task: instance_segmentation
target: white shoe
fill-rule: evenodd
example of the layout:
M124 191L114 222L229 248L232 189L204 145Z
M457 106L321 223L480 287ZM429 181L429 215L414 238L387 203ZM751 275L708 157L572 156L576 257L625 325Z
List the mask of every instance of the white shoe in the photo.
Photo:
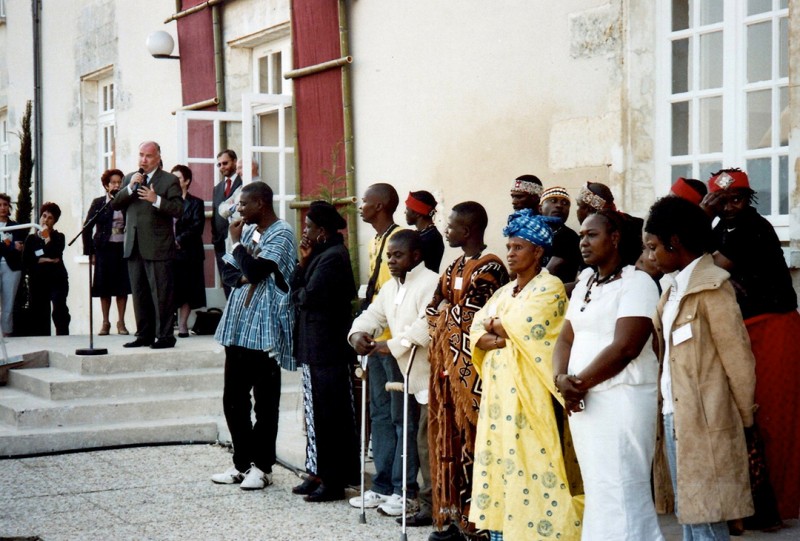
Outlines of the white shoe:
M244 475L244 479L241 481L240 488L244 490L257 490L262 489L272 484L272 473L265 473L253 464L251 466Z
M403 513L403 500L402 495L394 494L386 500L388 501L378 506L377 512L385 516L401 516ZM408 514L412 514L419 510L416 500L407 499L406 512Z
M374 508L387 501L390 497L375 492L371 490L367 490L363 495L364 505L365 508ZM361 508L362 504L362 497L361 495L350 498L349 502L352 507Z
M211 478L212 482L219 484L234 484L241 483L244 478L244 474L239 471L235 467L231 467L223 473L212 474Z

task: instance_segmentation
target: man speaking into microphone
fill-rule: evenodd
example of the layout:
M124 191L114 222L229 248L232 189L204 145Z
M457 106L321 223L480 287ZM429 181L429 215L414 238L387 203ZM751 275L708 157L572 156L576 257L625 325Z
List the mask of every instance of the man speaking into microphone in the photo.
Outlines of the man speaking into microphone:
M126 227L124 243L124 256L127 260L137 327L137 338L123 347L138 347L149 346L155 349L170 348L175 346L173 282L172 262L175 255L175 242L173 226L173 219L181 216L183 205L180 186L177 177L160 169L161 156L159 144L149 140L139 146L139 171L125 175L122 187L111 203L114 210L126 210Z

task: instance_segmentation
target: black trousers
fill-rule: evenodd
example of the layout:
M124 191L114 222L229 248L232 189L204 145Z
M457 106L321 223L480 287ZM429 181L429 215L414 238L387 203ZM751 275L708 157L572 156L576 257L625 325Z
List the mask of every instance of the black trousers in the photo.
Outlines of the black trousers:
M138 335L140 339L147 340L161 339L165 338L174 340L174 328L175 316L173 262L169 260L144 260L135 246L128 260L128 271L131 287Z
M227 424L232 437L234 466L241 472L245 472L252 463L266 473L270 473L276 460L276 442L278 427L281 386L281 377L280 368L275 360L268 353L236 346L227 346L225 350L226 354L224 379L223 406ZM254 425L251 420L251 390L252 390L256 420Z

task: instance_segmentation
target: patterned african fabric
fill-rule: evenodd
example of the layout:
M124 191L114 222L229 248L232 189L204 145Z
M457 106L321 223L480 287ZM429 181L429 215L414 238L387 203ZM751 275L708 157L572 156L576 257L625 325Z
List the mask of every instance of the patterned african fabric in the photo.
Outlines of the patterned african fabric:
M292 371L296 370L296 364L292 354L292 335L295 316L290 291L282 291L273 274L258 283L235 288L231 291L214 339L223 346L238 346L268 353L282 368ZM296 247L293 230L285 220L276 220L260 236L256 235L256 224L244 225L240 243L253 257L266 259L275 263L284 281L288 284L296 263ZM225 263L240 269L239 264L230 252L222 256Z
M474 315L501 286L508 282L508 274L501 260L494 254L478 255L468 258L463 255L450 264L441 276L434 299L426 312L432 338L429 353L431 368L428 433L430 445L430 459L434 521L440 528L448 519L457 523L462 531L473 531L468 522L469 500L471 496L471 486L475 431L480 400L480 380L472 365L469 341L469 331Z
M307 439L305 469L308 474L318 475L317 460L317 454L316 433L314 423L314 408L310 368L308 364L302 364L301 376L304 412L304 419Z
M487 351L473 347L473 363L483 381L482 397L476 432L472 501L469 518L479 528L502 532L505 538L517 540L559 539L565 541L581 539L583 495L575 496L569 480L552 399L562 402L553 385L552 352L563 323L568 302L563 283L544 269L514 297L515 282L503 286L475 316L470 333L470 341L475 344L486 332L482 324L488 317L498 317L508 336L505 347Z

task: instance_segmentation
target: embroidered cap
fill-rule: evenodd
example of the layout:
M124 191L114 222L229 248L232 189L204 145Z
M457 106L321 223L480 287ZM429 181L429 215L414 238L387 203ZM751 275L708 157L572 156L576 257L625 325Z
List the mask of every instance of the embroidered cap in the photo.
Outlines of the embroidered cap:
M525 180L515 179L511 189L511 193L526 193L539 196L542 194L543 190L542 186L533 182Z
M736 189L741 188L750 189L749 179L745 172L737 170L730 170L728 171L723 171L718 174L711 177L708 182L708 187L711 192L716 192L721 190Z
M562 187L552 187L544 190L541 195L540 201L543 202L548 199L553 198L563 198L569 200L570 198L568 193L566 189Z

